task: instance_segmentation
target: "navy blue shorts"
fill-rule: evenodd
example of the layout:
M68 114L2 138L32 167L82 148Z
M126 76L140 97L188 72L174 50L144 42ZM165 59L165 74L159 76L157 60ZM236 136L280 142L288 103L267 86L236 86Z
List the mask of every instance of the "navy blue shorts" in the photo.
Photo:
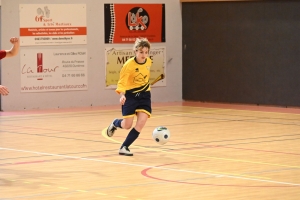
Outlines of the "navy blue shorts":
M142 112L146 113L150 117L152 112L151 103L151 95L150 91L145 92L136 93L126 92L126 95L125 93L126 100L124 105L122 105L122 112L123 118L132 117L138 112Z

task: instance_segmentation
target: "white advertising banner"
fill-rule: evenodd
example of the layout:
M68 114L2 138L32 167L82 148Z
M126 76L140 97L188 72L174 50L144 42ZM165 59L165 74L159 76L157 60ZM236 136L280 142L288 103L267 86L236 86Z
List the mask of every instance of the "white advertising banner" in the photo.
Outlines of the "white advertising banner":
M125 62L130 58L135 56L133 49L127 48L123 48L109 48L105 49L105 55L106 77L106 89L116 89L119 78L121 69ZM149 57L152 61L152 65L150 71L150 78L149 80L152 88L153 87L166 86L166 47L151 47L149 53Z
M35 49L30 49L22 50L22 48L20 52L21 58L20 57L21 67L21 92L40 92L61 91L84 90L88 90L87 77L87 49L45 49L41 50Z
M87 44L86 6L85 4L19 4L20 28L20 45L23 46L50 45L62 45Z

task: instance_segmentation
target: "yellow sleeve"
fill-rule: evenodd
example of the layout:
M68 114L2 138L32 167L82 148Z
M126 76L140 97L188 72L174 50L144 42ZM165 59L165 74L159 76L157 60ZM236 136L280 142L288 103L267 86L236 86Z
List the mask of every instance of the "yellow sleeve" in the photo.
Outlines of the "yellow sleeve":
M128 64L124 64L124 65L121 70L120 73L120 77L117 85L117 89L115 90L117 94L120 94L121 92L125 94L126 90L127 90L126 86L127 86L128 79L130 75L131 71L129 66Z

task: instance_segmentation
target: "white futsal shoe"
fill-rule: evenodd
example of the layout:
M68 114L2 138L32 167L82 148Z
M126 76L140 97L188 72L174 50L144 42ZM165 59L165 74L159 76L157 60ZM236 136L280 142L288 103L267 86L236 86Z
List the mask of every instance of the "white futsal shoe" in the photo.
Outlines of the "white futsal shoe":
M133 156L133 152L132 154L129 149L127 148L129 147L123 146L119 151L119 155L132 156Z

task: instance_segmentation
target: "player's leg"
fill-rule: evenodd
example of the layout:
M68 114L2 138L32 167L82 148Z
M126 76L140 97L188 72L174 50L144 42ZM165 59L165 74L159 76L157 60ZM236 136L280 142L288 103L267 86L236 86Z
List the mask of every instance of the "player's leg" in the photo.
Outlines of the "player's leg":
M135 111L137 116L137 121L135 127L131 129L127 137L121 147L119 154L122 155L132 156L133 155L128 148L138 137L139 135L146 123L148 118L151 116L152 109L151 108L151 96L150 92L141 93L141 94L140 98L139 96L138 105Z
M137 120L136 124L134 128L136 131L141 132L147 121L149 117L150 116L146 113L141 111L142 112L137 112Z
M107 135L110 137L112 137L114 133L117 129L118 128L126 129L126 130L131 128L132 127L134 115L133 116L124 118L122 119L114 119L112 123L111 123L107 129Z
M133 94L129 93L127 93L125 94L126 100L124 105L122 105L122 111L123 119L114 119L112 123L108 126L107 131L107 135L110 137L112 137L114 133L117 129L118 128L130 129L131 128L133 123L133 119L135 115L136 106L138 105L136 100Z
M135 127L131 129L121 147L119 153L121 155L131 156L134 154L132 153L131 153L128 147L137 139L142 129L145 125L148 118L149 118L148 114L147 114L143 112L137 112L137 121Z
M123 146L129 147L138 137L142 129L146 123L147 120L149 116L146 113L142 112L138 112L137 115L137 121L135 127L131 129L126 139L122 145Z

